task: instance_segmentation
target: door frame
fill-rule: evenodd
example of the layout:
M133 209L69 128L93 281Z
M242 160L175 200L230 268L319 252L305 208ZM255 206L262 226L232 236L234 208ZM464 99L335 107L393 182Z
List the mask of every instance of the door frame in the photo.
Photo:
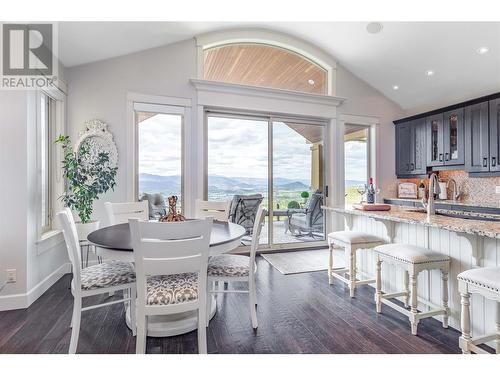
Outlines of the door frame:
M328 145L328 140L326 136L328 123L327 119L322 119L310 117L287 116L253 112L239 112L231 110L226 111L221 109L205 107L203 116L204 122L204 144L203 199L208 200L208 118L212 117L231 118L245 120L255 120L267 123L267 135L268 145L267 149L268 165L267 179L268 179L267 203L269 208L268 215L267 243L260 246L261 250L287 250L300 248L323 247L327 245L326 237L327 235L326 215L324 215L324 239L318 241L291 243L273 243L273 232L274 210L273 206L274 196L274 188L273 184L274 180L273 162L274 156L274 131L273 124L276 122L292 121L314 126L323 126L323 166L322 170L324 185L322 188L324 193L327 185L325 175L329 165L328 160L324 157L325 151ZM245 249L245 247L240 245L239 250Z

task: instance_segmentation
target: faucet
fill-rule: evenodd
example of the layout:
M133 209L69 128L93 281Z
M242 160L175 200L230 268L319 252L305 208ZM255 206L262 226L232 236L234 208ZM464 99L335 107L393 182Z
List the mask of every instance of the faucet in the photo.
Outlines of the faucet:
M453 183L453 191L452 196L453 194L453 200L456 201L458 200L461 194L460 190L456 181L452 178L448 179L447 188L449 188L450 184Z
M438 181L438 178L436 173L432 173L429 178L429 197L427 201L425 197L422 199L422 203L424 207L427 211L427 220L430 220L431 216L435 214L435 203L434 194L438 194L440 193L440 189Z

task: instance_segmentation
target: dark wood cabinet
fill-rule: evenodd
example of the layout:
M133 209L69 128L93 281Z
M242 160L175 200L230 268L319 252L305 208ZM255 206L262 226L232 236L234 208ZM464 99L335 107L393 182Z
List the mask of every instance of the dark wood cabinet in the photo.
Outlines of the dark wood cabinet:
M427 150L427 166L434 166L464 165L464 112L463 108L453 110L427 117L427 143L429 146Z
M426 174L428 170L435 171L457 169L464 170L477 177L488 176L500 176L500 92L446 107L394 121L396 136L396 173L398 177L405 178Z
M427 143L429 146L427 150L427 166L439 166L443 165L444 161L444 135L443 118L442 114L437 114L427 118Z
M465 170L469 172L487 172L490 170L489 151L489 107L488 102L483 102L468 106L465 109Z
M500 153L500 98L489 102L489 137L490 143L489 147L490 165L490 171L495 172L500 172L500 165L499 161Z
M408 176L425 174L427 165L426 154L426 128L425 119L419 119L402 123L396 126L396 174L399 176Z
M460 108L454 110L448 111L443 114L444 152L444 165L463 165L465 161L464 136L465 138L464 125L464 108Z

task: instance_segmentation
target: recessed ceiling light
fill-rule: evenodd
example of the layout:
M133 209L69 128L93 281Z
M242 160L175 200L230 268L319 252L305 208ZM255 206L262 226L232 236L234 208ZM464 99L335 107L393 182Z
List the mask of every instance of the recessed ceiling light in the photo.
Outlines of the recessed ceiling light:
M476 50L477 53L483 55L481 54L485 54L489 52L489 48L487 47L481 47Z
M427 70L426 73L427 77L428 75L429 77L434 75L434 71L432 70Z
M308 82L309 85L314 85L315 83L315 81L313 79L309 79Z
M368 33L372 34L376 34L381 32L383 28L383 26L381 23L377 22L371 22L367 24L366 29Z
M399 86L398 85L394 85L392 86L393 90L398 90L399 88Z

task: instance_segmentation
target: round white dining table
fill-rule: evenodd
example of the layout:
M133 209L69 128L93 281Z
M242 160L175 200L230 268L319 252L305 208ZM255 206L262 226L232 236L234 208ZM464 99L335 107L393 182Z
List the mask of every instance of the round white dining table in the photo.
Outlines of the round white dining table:
M99 229L89 234L87 238L90 243L96 247L96 253L104 259L113 260L118 260L134 262L133 251L131 243L131 237L128 223L122 223ZM152 316L148 317L148 330L147 335L154 337L166 337L183 334L197 329L197 313L194 311L184 313L161 316ZM226 253L238 247L241 243L241 239L246 233L245 229L240 225L228 222L213 221L210 243L210 256ZM213 295L208 301L211 305L210 319L216 314L216 300ZM126 324L131 327L129 306L126 312Z

